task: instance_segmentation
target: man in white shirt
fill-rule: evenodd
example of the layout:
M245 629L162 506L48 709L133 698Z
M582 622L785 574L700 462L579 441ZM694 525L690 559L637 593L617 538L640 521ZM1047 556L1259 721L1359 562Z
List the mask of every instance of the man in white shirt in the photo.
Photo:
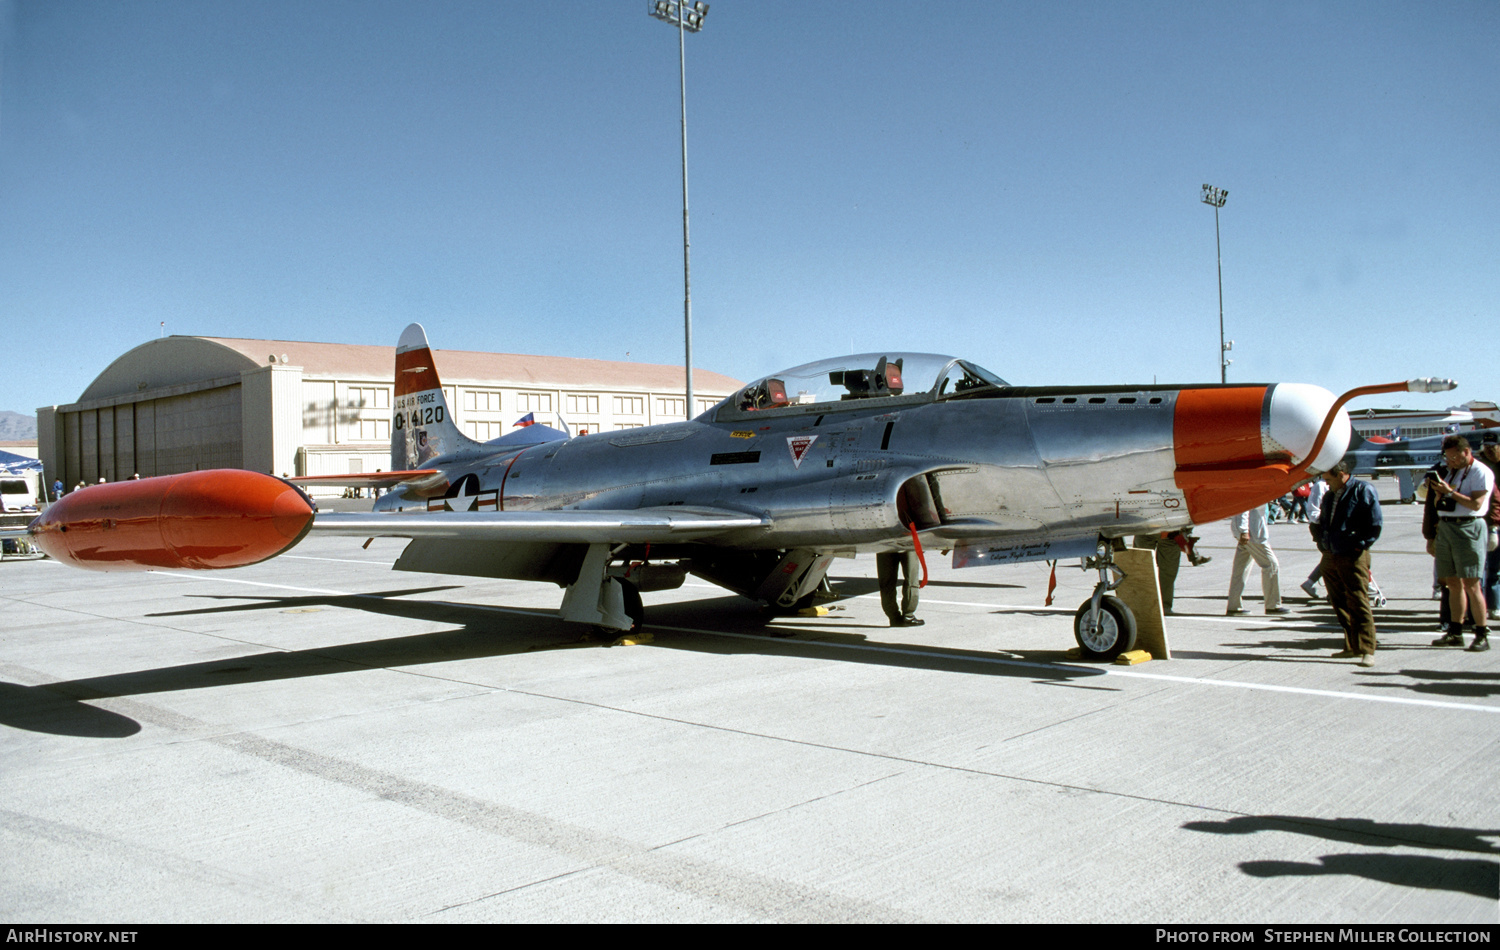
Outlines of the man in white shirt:
M1237 541L1228 595L1227 614L1231 615L1244 613L1241 600L1252 560L1260 569L1266 614L1283 614L1291 612L1280 603L1279 576L1279 562L1269 545L1266 510L1263 504L1231 519L1230 528Z
M1487 526L1482 516L1488 511L1490 495L1494 488L1494 476L1485 465L1475 463L1469 442L1463 436L1451 435L1442 441L1447 479L1432 471L1428 475L1428 489L1436 493L1437 531L1434 547L1439 579L1449 590L1449 620L1447 633L1433 642L1435 646L1463 646L1462 623L1471 601L1476 620L1475 637L1468 649L1473 653L1489 649L1486 619L1487 615L1482 587L1486 552Z

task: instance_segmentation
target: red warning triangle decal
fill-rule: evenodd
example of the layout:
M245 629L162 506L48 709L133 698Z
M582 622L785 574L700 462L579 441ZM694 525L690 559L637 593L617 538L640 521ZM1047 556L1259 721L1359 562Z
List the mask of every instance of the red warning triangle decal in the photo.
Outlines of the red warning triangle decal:
M792 436L786 437L795 468L799 468L809 448L817 439L817 435L809 436Z

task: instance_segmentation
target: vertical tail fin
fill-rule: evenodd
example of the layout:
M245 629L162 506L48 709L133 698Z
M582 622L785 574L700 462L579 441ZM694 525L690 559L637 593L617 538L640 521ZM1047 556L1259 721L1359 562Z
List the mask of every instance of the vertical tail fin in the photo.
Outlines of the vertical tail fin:
M395 471L408 471L424 467L430 459L479 444L464 435L458 428L445 395L424 329L420 324L413 323L402 332L396 349L395 366L395 398L393 403L391 467Z

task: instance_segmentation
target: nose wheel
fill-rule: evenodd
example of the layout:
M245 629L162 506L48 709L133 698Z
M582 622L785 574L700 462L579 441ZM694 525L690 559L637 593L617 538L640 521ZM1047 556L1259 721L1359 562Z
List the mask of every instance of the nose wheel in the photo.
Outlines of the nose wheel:
M1136 640L1136 625L1133 613L1125 603L1111 593L1124 580L1124 574L1113 560L1114 542L1101 538L1095 556L1084 559L1083 568L1097 570L1099 579L1092 596L1081 605L1075 615L1074 633L1084 659L1107 662L1134 648Z
M1094 598L1083 601L1075 615L1075 637L1084 659L1104 661L1112 661L1121 654L1134 648L1137 634L1134 614L1124 603L1114 596L1098 597L1097 609Z

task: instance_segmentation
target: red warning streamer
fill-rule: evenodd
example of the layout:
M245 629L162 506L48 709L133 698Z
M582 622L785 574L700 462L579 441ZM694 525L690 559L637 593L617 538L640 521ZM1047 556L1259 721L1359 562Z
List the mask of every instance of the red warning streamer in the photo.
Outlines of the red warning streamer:
M915 523L910 523L908 527L912 537L915 551L919 559L922 571L922 577L919 585L919 589L925 588L928 583L928 571L922 546L920 541Z

